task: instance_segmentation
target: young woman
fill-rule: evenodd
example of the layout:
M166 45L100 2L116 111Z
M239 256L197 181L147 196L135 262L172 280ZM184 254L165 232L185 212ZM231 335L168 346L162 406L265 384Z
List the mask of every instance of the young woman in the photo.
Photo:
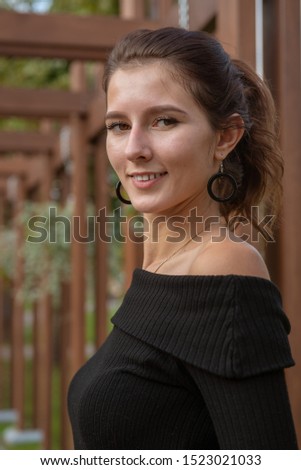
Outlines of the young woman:
M296 449L297 445L284 376L284 368L294 365L288 342L289 322L282 309L279 291L270 280L267 268L260 254L245 240L259 231L267 237L271 235L259 221L257 207L263 201L268 201L269 213L275 215L281 193L282 162L277 142L274 104L266 85L248 66L239 61L230 59L216 39L202 32L189 32L175 27L154 31L142 30L131 33L118 44L110 55L104 75L104 87L107 94L107 150L110 161L120 179L116 194L144 214L145 234L143 269L135 270L132 283L121 307L113 318L114 329L102 347L74 377L69 392L69 408L76 449ZM253 228L246 233L241 230L248 220ZM122 185L130 200L120 194Z

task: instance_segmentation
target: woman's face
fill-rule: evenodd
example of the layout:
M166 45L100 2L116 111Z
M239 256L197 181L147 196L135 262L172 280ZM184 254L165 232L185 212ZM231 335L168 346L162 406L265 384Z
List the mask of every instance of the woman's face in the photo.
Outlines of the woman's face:
M217 134L210 125L206 115L195 102L193 98L171 75L160 62L147 65L140 65L118 70L113 74L108 88L106 125L108 129L107 142L108 157L133 205L138 211L146 213L179 213L183 207L191 207L208 202L209 197L206 189L208 178L218 169L218 161L214 158L217 140Z

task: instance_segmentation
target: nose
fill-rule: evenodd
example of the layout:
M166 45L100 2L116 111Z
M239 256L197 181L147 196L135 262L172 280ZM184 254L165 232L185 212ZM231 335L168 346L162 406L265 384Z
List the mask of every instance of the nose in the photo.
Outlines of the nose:
M129 160L143 159L148 160L152 158L152 152L150 143L146 131L139 128L133 127L128 135L128 138L125 150L125 157Z

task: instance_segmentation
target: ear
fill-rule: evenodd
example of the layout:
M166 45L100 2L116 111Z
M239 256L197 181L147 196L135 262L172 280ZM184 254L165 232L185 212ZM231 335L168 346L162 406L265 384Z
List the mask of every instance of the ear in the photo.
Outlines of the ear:
M217 143L215 151L215 158L219 161L223 160L235 147L243 136L245 129L243 120L239 114L235 113L229 117L226 126L222 130L218 132L218 136Z

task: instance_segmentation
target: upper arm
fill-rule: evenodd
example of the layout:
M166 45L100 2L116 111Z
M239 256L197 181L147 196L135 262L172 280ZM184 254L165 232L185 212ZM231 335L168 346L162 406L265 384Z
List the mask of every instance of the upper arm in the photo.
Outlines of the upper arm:
M192 366L187 366L191 375L202 394L212 420L219 443L221 449L294 449L298 448L283 370L279 370L256 376L242 379L226 379L204 371Z
M266 279L270 279L269 272L263 259L258 250L246 242L227 239L217 242L212 242L206 250L200 251L199 256L197 256L191 266L190 274L195 275L226 275L230 274L250 276L254 276Z

